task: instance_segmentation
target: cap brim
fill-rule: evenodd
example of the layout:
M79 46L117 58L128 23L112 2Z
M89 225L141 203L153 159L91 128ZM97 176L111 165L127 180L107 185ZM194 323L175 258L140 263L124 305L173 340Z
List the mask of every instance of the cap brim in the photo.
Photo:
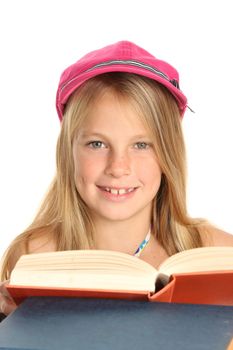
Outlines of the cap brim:
M183 115L187 106L187 99L183 93L168 80L143 68L131 66L122 65L113 65L109 66L105 66L81 73L74 77L63 85L57 92L56 102L57 112L61 121L63 117L64 108L69 98L77 88L81 86L85 82L90 79L94 77L105 73L114 72L124 72L131 73L143 76L149 78L158 82L166 87L176 99L182 116Z

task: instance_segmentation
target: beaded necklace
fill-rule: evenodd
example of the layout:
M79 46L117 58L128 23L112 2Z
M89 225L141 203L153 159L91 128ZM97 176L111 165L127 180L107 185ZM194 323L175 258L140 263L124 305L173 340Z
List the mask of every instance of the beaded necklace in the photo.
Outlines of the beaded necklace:
M143 249L145 248L149 241L151 236L151 229L150 229L145 238L141 243L134 254L134 256L139 257Z

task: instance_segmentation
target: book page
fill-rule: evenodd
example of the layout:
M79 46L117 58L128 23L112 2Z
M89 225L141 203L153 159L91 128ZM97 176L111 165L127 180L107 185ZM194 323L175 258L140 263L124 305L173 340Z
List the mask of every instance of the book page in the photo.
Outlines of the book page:
M188 250L180 252L170 257L163 263L161 265L159 269L161 273L163 273L169 276L176 273L182 273L212 271L220 271L233 270L233 247L202 247Z
M113 251L93 250L80 250L76 251L66 251L25 255L20 258L11 274L10 285L38 286L57 287L82 288L93 288L102 289L150 291L154 291L155 287L155 282L158 272L149 264L135 257L122 253Z

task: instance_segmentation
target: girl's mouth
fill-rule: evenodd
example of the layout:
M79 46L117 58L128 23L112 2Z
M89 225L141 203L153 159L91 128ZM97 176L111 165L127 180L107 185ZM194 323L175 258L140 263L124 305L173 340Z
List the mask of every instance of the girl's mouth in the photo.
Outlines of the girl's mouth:
M114 200L131 198L133 196L137 189L137 187L118 188L107 187L101 186L97 186L102 193L104 194L105 198L112 199Z

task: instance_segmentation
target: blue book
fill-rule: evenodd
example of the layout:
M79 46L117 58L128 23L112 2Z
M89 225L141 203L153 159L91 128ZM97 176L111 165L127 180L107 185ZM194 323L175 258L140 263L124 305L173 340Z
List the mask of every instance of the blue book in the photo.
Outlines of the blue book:
M27 299L9 316L0 323L0 349L55 350L68 350L72 349L93 350L113 350L117 349L142 350L170 349L185 350L225 350L233 337L233 307L228 306L157 303L149 303L145 301L136 301L105 299L48 297L32 297Z

